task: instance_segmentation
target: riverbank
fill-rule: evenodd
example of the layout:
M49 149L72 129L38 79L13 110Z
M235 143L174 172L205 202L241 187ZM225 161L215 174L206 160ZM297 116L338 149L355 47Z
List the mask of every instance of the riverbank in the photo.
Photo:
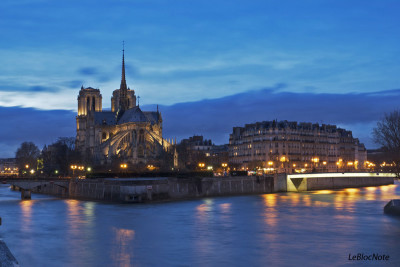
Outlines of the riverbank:
M312 174L298 174L294 175L278 174L266 176L237 176L215 177L197 177L187 178L165 177L141 178L116 178L86 179L82 180L72 179L22 180L18 179L12 180L12 189L21 189L21 199L30 198L30 192L53 195L59 197L86 200L95 200L113 202L154 202L222 196L261 194L280 192L296 192L328 189L332 190L344 188L374 186L393 184L394 178L391 174L379 173L316 173Z
M0 266L3 267L12 267L19 266L18 262L17 261L5 243L5 242L0 239Z

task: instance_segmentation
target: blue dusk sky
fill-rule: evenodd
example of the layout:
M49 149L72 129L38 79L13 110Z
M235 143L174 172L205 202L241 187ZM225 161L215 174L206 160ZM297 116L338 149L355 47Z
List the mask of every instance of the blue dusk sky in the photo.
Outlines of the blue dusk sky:
M110 108L111 92L119 87L121 74L122 41L125 40L125 52L128 86L136 91L143 109L152 110L158 103L164 119L164 137L181 139L199 133L219 144L227 143L232 127L263 120L290 120L334 124L349 130L370 148L376 147L371 138L371 131L383 114L399 107L400 91L400 1L376 0L264 0L243 1L133 0L95 1L1 0L0 6L0 157L12 157L22 141L34 141L40 148L62 136L75 136L76 99L81 85L100 88L103 98L103 108Z

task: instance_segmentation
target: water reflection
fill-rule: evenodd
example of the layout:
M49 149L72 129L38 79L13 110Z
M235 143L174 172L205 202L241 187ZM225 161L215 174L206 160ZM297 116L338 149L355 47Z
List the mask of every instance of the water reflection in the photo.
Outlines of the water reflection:
M313 191L312 194L331 194L335 192L332 190L316 190L318 191Z
M213 204L214 204L212 199L204 199L204 203L201 204L196 207L197 214L197 218L201 223L205 223L211 218L213 209Z
M135 236L135 232L134 230L118 228L113 227L112 229L114 234L114 242L112 252L112 257L117 266L124 267L128 267L133 265L134 252L131 245L133 240Z
M67 205L68 216L67 221L71 233L75 233L80 231L79 230L84 221L83 220L82 215L81 213L82 209L80 206L80 201L72 199L64 200L64 201Z
M264 194L262 196L264 200L265 210L263 215L264 217L264 222L270 227L274 227L277 225L278 219L277 215L278 216L276 208L275 209L277 202L277 198L280 196L276 194Z
M32 227L32 208L34 201L30 200L22 200L24 201L20 201L20 205L22 214L22 219L21 230L25 232L30 232Z

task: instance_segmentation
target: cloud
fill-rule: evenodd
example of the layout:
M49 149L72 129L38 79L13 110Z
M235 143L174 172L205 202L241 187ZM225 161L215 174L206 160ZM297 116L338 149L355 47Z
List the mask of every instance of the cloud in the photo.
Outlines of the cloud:
M180 140L196 134L201 134L219 144L228 143L229 135L234 127L256 122L276 119L292 121L331 124L353 131L353 136L360 139L369 148L376 147L370 137L371 130L382 117L384 112L389 112L398 108L398 100L400 96L400 89L389 90L381 92L338 94L333 93L327 94L284 92L285 84L279 84L273 87L256 90L215 99L205 99L200 101L180 103L169 106L160 106L159 109L162 113L163 121L163 135L167 138L176 138ZM45 144L49 144L62 136L75 136L75 112L63 110L38 110L33 108L11 107L0 107L0 124L5 126L0 129L0 157L12 157L17 147L24 141L33 141L41 148ZM156 110L156 105L144 105L142 110Z
M38 85L34 86L28 87L28 91L35 92L51 92L59 90L59 88L55 87L41 86Z
M49 144L55 141L58 137L69 136L75 136L75 112L63 110L59 110L43 111L31 108L11 107L0 107L0 123L2 126L0 132L0 157L14 157L16 150L23 141L32 141L41 149L45 144Z
M83 84L83 81L79 80L70 80L72 81L68 81L64 83L65 86L72 89L76 89Z
M83 67L78 70L78 73L85 76L94 76L98 74L99 72L97 68L93 67Z
M62 89L60 87L56 86L49 87L51 86L35 85L31 86L27 85L26 86L22 85L13 85L3 84L1 85L0 86L0 91L7 92L34 92L32 93L39 92L54 92L59 91Z
M243 126L249 123L276 119L303 122L314 122L337 125L353 131L354 137L358 137L369 147L375 147L370 138L371 129L382 116L384 112L389 112L397 108L400 95L400 89L390 90L390 94L384 92L337 94L296 93L279 91L279 85L271 88L266 88L233 95L221 98L185 103L181 103L170 106L160 106L164 121L164 134L169 137L185 138L194 134L202 134L218 143L228 143L229 136L234 126ZM147 107L154 109L154 105Z

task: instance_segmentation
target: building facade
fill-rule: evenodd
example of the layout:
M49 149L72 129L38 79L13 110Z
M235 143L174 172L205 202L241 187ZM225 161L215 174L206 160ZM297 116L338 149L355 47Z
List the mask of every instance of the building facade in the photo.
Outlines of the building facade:
M99 89L81 87L78 97L78 114L76 118L77 126L76 145L76 149L84 155L89 156L97 162L101 164L110 163L113 159L118 158L124 161L134 164L151 164L155 163L162 153L172 148L172 144L162 138L162 117L157 106L157 111L142 111L136 103L135 91L127 87L125 75L125 69L124 52L123 50L121 83L119 89L114 90L111 100L111 111L102 110L102 96Z
M333 125L291 122L287 121L265 121L252 124L246 124L245 127L234 127L229 142L229 161L231 165L246 169L261 168L267 172L285 172L287 173L316 171L321 172L330 172L360 170L364 170L364 166L367 159L367 153L363 144L357 139L352 136L352 132L337 127Z
M18 175L19 171L15 158L3 158L1 159L0 160L0 176L14 176Z
M193 136L182 140L178 146L179 148L179 154L181 157L182 162L187 168L192 169L206 169L215 171L221 168L223 163L227 165L228 161L228 145L217 145L213 144L211 139L204 139L204 137L200 135L195 135Z

